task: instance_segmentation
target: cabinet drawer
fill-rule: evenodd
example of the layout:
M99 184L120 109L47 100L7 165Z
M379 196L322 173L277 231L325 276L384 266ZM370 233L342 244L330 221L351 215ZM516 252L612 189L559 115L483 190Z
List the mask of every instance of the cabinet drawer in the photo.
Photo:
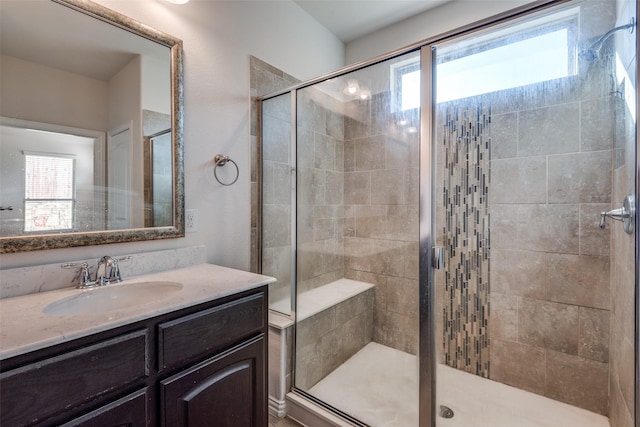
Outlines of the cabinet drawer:
M108 404L87 414L61 425L60 427L108 427L112 426L123 427L145 427L151 424L148 415L147 401L151 398L147 387L137 392L124 397Z
M158 332L159 346L159 356L158 361L160 370L185 364L186 361L197 359L228 347L239 341L248 337L264 328L265 324L266 301L264 291L216 307L160 324Z
M143 330L127 334L34 363L0 374L1 425L20 426L38 423L109 392L115 391L147 376L149 364L147 360L147 331Z

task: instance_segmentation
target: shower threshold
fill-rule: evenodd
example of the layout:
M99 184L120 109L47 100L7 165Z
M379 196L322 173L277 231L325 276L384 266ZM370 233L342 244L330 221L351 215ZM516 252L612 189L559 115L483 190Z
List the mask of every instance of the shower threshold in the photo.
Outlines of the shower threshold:
M329 404L374 427L399 427L418 426L418 376L417 357L409 354L372 342L310 389L310 394ZM437 427L555 427L559 426L610 427L608 419L601 415L506 385L463 372L443 365L437 365L437 385L438 406L443 405L451 409L455 415L451 418L438 418Z

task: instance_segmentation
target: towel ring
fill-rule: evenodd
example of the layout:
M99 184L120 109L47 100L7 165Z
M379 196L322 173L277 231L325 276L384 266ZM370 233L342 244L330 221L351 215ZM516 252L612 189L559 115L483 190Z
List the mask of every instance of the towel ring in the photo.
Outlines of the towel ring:
M234 161L228 156L217 154L214 158L214 164L215 162L214 171L214 177L221 185L225 186L229 186L234 184L238 180L239 176L239 168L235 161ZM236 177L231 182L227 183L221 181L217 175L217 168L220 166L224 166L227 162L231 162L235 166L236 172Z

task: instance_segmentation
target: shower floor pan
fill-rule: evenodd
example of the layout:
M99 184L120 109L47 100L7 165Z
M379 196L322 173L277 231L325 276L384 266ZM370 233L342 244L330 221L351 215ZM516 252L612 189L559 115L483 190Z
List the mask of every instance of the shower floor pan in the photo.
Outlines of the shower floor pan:
M418 425L418 406L417 357L376 343L370 343L313 387L309 393L374 427L409 427ZM607 417L538 395L438 364L437 372L438 378L438 406L443 405L453 410L454 416L450 418L438 418L437 427L556 427L560 425L570 427L610 427Z

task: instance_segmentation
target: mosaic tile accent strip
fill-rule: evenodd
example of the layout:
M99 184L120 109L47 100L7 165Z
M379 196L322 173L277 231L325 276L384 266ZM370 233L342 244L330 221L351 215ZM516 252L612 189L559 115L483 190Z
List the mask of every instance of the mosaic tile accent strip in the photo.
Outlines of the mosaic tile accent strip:
M445 277L445 301L443 313L444 327L444 351L445 363L452 367L485 377L489 377L489 342L488 329L489 307L489 220L488 197L490 177L491 108L478 103L470 106L468 100L446 104L443 142L445 162L443 185L443 198L445 218L442 231L446 250Z

